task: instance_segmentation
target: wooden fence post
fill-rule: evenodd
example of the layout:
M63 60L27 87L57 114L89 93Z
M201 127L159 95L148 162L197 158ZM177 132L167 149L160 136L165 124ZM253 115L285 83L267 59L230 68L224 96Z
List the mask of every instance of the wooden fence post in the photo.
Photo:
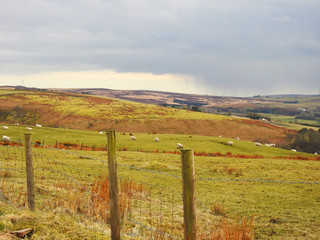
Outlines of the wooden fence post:
M109 176L110 188L109 192L110 196L110 210L111 230L111 239L114 240L120 240L120 215L118 198L118 182L117 173L116 150L116 135L114 130L109 130L111 131L107 131L108 147L108 162Z
M31 140L31 133L26 133L25 136L25 150L26 164L27 184L27 190L28 204L28 208L32 211L36 210L35 209L35 202L34 183L33 163L32 145Z
M193 149L182 149L181 152L182 169L183 189L183 197L184 219L184 234L185 240L196 240L196 223L195 200L195 188L194 184L195 180L194 159Z

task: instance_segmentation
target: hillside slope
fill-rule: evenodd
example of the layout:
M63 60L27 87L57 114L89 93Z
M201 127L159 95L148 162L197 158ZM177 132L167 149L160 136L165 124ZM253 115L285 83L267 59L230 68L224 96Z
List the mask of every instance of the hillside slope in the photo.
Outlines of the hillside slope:
M239 137L246 140L257 141L271 141L277 143L285 142L288 134L294 134L294 131L259 121L212 114L208 114L152 105L136 103L122 100L103 97L59 92L27 90L0 90L0 121L4 123L13 123L18 122L19 124L32 125L39 122L45 126L95 130L114 129L118 131L154 133L169 133L192 134L212 136Z

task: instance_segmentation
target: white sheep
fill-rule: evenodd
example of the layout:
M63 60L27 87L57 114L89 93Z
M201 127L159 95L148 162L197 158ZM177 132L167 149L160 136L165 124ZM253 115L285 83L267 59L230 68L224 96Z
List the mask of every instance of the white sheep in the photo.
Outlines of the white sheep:
M291 151L296 152L298 151L295 149L291 149Z
M3 124L2 129L4 130L8 130L9 129L8 126L4 126Z
M240 140L240 138L238 137L235 138L236 140Z
M138 139L134 136L130 136L130 140L136 141Z
M2 138L3 141L10 141L10 138L7 136L3 135Z
M227 144L229 146L233 146L233 142L232 141L228 141Z
M176 144L177 148L182 149L183 149L183 145L180 143L178 143Z
M220 135L219 138L222 138L224 136Z
M99 134L103 134L103 131L99 131Z
M265 146L270 147L271 147L271 144L265 143Z
M277 146L273 143L269 145L272 147L274 147Z
M159 140L158 136L157 138L156 136L154 140L156 141L154 142L156 142L160 141Z
M19 123L15 123L16 126L19 126Z
M257 142L255 142L255 146L257 146L261 147L263 145L261 143Z
M35 124L36 127L42 127L42 125L40 124Z
M314 155L318 155L317 151L316 153L315 151Z
M30 127L26 127L26 130L31 131L33 129Z

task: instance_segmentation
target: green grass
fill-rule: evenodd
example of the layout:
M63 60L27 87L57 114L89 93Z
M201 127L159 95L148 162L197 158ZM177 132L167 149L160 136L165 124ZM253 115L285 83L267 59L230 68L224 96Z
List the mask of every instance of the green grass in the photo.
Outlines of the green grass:
M301 130L303 128L311 128L318 131L319 127L314 127L314 126L318 126L320 124L319 121L313 120L308 120L298 119L296 120L294 116L288 116L276 114L263 114L270 117L272 121L277 123L284 127L291 129L297 130ZM301 124L315 125L313 126L307 126Z
M251 142L239 140L233 140L235 146L229 147L224 144L230 139L199 136L164 134L158 136L161 141L157 143L153 141L155 135L141 134L133 134L138 138L136 142L130 141L128 133L124 135L117 133L117 148L127 147L128 151L117 152L118 168L118 177L144 182L145 186L152 183L154 191L160 186L167 191L173 190L181 193L181 179L169 176L143 171L135 170L125 165L150 171L160 172L181 177L181 163L180 156L175 154L137 152L136 149L174 151L176 142L181 142L187 148L192 148L197 151L216 152L225 153L229 151L235 154L260 154L266 157L262 159L250 159L218 157L195 157L195 170L196 178L208 179L242 180L276 180L294 182L299 181L310 182L319 181L320 161L301 161L281 159L272 159L272 157L301 155L313 156L309 154L296 153L282 149L265 147L258 148ZM227 217L237 219L243 216L255 216L254 226L257 239L318 239L320 232L318 227L320 223L320 184L310 184L234 181L220 181L196 180L196 196L209 210L215 203L223 206ZM42 154L34 160L35 164L40 164L49 157L53 168L62 171L70 171L53 161L58 161L65 164L73 169L80 169L81 183L89 185L96 179L92 174L105 175L107 171L107 163L70 154L64 150L33 149L35 153ZM54 144L57 139L62 142L77 142L87 144L106 145L106 136L101 136L97 132L47 128L35 128L32 132L34 140L45 139L45 143ZM49 173L44 171L36 170L35 175L44 177L37 181L49 190L59 181L63 182L69 180L56 173ZM9 148L0 146L0 163L2 167L17 166L24 166L22 161L4 161L3 157L10 155L23 156L23 149ZM45 221L44 226L52 227L52 231L59 235L63 233L59 224L50 224L45 222L54 220L55 214L45 209L35 213L41 215L41 211L46 211L48 215L44 215L40 222ZM9 135L13 138L23 138L23 134L27 132L23 126L10 126L8 131L1 130L1 134ZM72 151L72 152L107 161L107 153L103 151ZM71 218L60 220L75 230L78 223ZM46 195L37 192L37 205L45 204ZM6 207L0 206L1 219L6 219L10 211ZM4 221L2 232L18 227L11 223ZM180 195L175 193L174 206L182 206ZM30 223L35 224L37 217L31 214ZM198 201L196 206L200 212L205 211ZM45 227L37 227L38 234L43 232ZM87 239L93 239L91 235L98 234L93 230ZM68 229L65 239L78 239L69 237ZM122 231L130 231L129 224ZM159 194L154 194L154 198L159 198ZM15 211L15 216L21 213ZM33 239L42 239L35 236ZM74 171L75 175L79 174ZM159 206L155 204L155 208Z
M233 154L250 155L262 155L266 157L291 156L295 156L299 155L304 156L313 156L312 154L302 153L301 152L297 153L279 148L273 148L264 146L260 147L256 147L253 142L238 140L227 138L221 138L208 136L173 134L159 134L131 133L137 137L137 141L131 141L129 133L118 132L117 135L117 148L121 150L125 148L130 151L136 151L140 150L147 151L157 151L161 152L166 151L173 151L177 150L176 145L178 142L183 144L184 148L191 148L198 152L214 153L219 152L223 154L230 152ZM105 134L101 135L94 131L65 129L44 127L40 128L33 126L31 126L33 130L31 131L33 141L38 141L47 145L55 145L57 141L60 143L75 143L79 145L83 144L90 146L102 147L107 145L107 139ZM14 141L24 141L24 133L30 133L25 126L6 125L10 128L7 130L0 129L0 136L5 135L10 137ZM232 146L227 146L227 141L233 141L234 145ZM155 143L154 139L157 135L161 141Z
M320 185L310 184L270 183L266 182L216 181L196 180L196 198L210 209L216 202L224 207L227 217L237 219L243 216L255 216L254 226L257 239L317 239L320 233L318 226L320 222L320 214L318 210L320 206ZM308 182L319 181L320 162L271 159L245 159L202 157L195 157L195 170L196 178L243 180L257 179L266 180L297 181L304 181ZM132 179L163 188L167 191L172 190L182 193L181 184L181 179L133 169L123 165L124 164L147 170L181 176L181 161L179 155L158 153L146 153L126 151L117 153L118 167L118 174L120 178ZM34 151L50 158L66 164L71 167L78 168L87 173L102 175L107 172L107 164L96 160L79 158L79 156L69 154L63 151L40 149L34 149ZM42 184L48 188L54 185L61 176L54 174L47 175L44 171L36 170L35 175L46 176ZM107 159L107 152L87 152L73 151L100 159ZM92 183L95 177L83 174L83 182ZM181 199L176 198L180 195L175 195L175 206L181 205ZM37 192L37 205L40 205L42 195ZM12 229L12 225L4 223L4 230ZM2 156L7 154L4 147L0 147ZM197 202L198 211L204 211L203 207ZM35 163L41 162L41 158L36 158ZM227 169L236 169L230 174ZM159 194L154 194L154 198L159 198ZM55 165L58 169L62 170L61 166ZM154 207L159 206L154 203ZM43 231L41 228L36 230ZM13 151L11 147L9 151Z
M58 92L30 91L16 91L2 90L0 93L0 100L5 101L12 101L19 105L23 105L27 104L36 106L45 110L49 109L61 114L66 115L71 114L98 119L126 120L143 119L143 120L172 118L177 119L198 119L221 120L227 120L232 118L226 116L196 112L148 104L137 103L128 101L104 97Z

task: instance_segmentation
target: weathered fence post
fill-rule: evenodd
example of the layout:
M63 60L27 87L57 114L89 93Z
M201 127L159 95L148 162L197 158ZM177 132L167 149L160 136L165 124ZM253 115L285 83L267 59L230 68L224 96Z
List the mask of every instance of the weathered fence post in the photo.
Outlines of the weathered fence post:
M116 150L116 135L114 130L109 130L111 131L107 131L108 147L108 163L109 173L110 191L109 189L110 197L110 210L111 230L111 239L114 240L120 240L120 215L118 198L118 182L117 173Z
M193 149L182 149L181 152L182 169L183 189L183 197L184 219L184 232L185 240L196 240L196 223L195 200L195 188L194 184L195 180L194 159Z
M26 133L25 136L25 148L26 164L27 184L27 190L28 204L28 208L32 211L36 210L35 209L35 202L34 183L33 163L32 145L31 140L31 133Z

